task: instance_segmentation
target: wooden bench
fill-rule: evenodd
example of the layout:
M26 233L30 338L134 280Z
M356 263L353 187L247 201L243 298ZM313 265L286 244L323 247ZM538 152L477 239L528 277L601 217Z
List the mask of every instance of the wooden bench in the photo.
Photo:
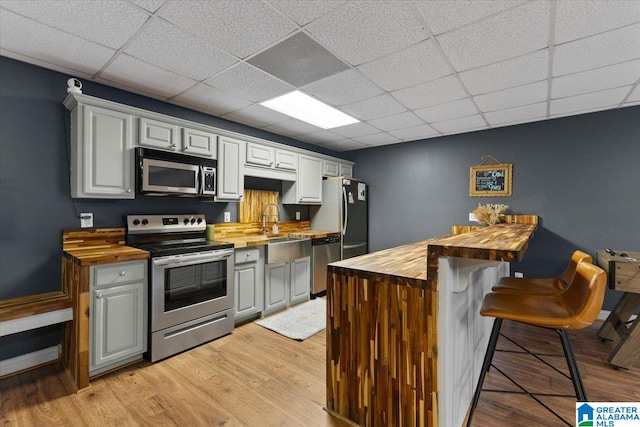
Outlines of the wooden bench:
M73 319L72 302L70 297L63 291L51 292L9 299L0 301L0 336L4 336L12 334L72 320Z

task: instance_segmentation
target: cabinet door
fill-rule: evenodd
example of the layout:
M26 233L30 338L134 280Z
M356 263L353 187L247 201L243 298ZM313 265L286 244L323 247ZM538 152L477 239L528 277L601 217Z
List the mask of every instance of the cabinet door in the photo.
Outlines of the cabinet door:
M298 167L298 157L296 153L284 150L276 149L275 152L275 167L279 169L291 170L295 171Z
M346 178L353 178L353 169L351 165L341 164L340 165L340 176L342 176Z
M93 313L91 313L93 324L93 331L91 367L96 368L114 363L127 358L144 353L146 349L145 324L145 282L137 282L131 284L95 290L93 292Z
M81 185L74 186L72 181L72 197L103 198L114 198L133 199L135 195L132 187L133 183L132 146L132 116L125 114L93 106L84 106L82 139L76 142L84 154L78 159L83 165L77 165L78 170L82 170Z
M340 164L336 162L328 160L324 160L323 163L323 175L332 177L335 176L339 176L340 170Z
M204 156L215 159L217 158L217 135L211 133L193 129L183 128L182 150L186 153Z
M286 308L289 299L288 296L289 278L290 268L289 263L278 263L276 264L269 264L265 265L265 293L264 315L268 314L272 312Z
M297 178L297 198L299 203L322 203L322 161L321 159L305 155L299 155L299 168Z
M290 294L290 302L293 304L305 301L310 298L310 272L311 264L310 257L306 257L291 261Z
M169 150L178 150L178 141L179 135L178 130L178 126L158 121L145 118L139 118L139 139L138 144L144 146Z
M264 166L269 167L273 167L274 161L275 152L274 148L259 144L248 142L247 145L247 151L246 162L250 164Z
M243 318L258 313L258 309L257 288L258 284L257 275L257 263L240 264L235 267L235 275L234 279L235 287L235 319Z
M242 200L244 188L244 173L243 168L246 145L245 141L235 139L227 137L220 137L219 141L217 173L218 181L216 200L227 201L238 201Z

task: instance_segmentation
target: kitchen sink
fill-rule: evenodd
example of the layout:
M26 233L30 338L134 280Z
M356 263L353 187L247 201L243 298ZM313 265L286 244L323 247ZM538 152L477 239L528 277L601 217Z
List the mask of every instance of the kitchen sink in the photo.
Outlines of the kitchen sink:
M311 256L311 240L307 238L295 238L284 237L280 238L271 238L266 246L266 263L269 264L285 262L304 257Z

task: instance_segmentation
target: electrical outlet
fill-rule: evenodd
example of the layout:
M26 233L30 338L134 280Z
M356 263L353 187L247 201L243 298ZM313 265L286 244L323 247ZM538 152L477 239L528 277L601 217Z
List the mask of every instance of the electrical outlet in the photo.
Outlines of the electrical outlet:
M523 278L524 276L525 275L521 272L514 272L514 276L517 278Z
M295 214L295 218L296 220L300 220L301 216L300 212L298 210Z
M477 219L474 213L469 213L469 217L468 218L470 222L477 222Z
M224 222L227 223L231 222L230 212L224 212Z
M93 213L82 213L80 214L81 224L81 228L89 228L93 227Z

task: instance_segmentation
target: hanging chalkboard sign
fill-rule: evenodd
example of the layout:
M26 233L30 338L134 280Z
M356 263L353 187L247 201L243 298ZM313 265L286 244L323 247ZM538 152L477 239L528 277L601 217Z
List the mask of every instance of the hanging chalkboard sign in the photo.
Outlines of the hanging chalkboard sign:
M495 165L484 165L472 166L470 169L470 196L475 197L488 197L511 196L512 192L512 164L497 164Z

